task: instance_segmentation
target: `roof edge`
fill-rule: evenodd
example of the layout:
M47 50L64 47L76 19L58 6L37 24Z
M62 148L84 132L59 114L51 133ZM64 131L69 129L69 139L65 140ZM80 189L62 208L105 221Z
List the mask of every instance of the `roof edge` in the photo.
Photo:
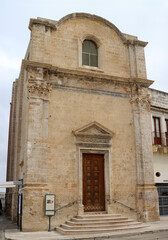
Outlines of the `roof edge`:
M127 39L124 35L116 26L106 19L99 16L87 13L77 12L76 13L72 13L65 16L58 21L55 21L55 24L53 23L48 19L43 18L39 18L35 19L31 18L29 24L29 29L32 30L33 23L34 24L39 24L47 26L45 27L50 27L51 29L56 30L61 26L61 24L69 20L69 19L78 18L86 18L96 20L102 22L106 25L117 34L120 39L122 40L123 44L132 45L138 45L144 47L149 43L147 42L136 39Z

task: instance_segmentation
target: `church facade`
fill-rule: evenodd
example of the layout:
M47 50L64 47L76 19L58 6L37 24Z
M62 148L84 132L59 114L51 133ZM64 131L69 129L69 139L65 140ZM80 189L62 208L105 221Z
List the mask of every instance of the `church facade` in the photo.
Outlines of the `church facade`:
M56 194L55 209L74 201L75 204L61 210L52 218L52 226L57 226L73 216L90 212L120 213L126 216L142 221L159 221L158 194L155 186L152 145L152 135L151 114L150 110L151 100L148 88L154 82L147 79L145 62L144 47L148 44L134 36L122 33L116 26L104 19L94 15L82 13L76 13L65 16L58 21L39 18L30 20L29 28L31 32L31 37L26 54L22 64L19 78L13 83L10 124L8 156L7 181L23 179L22 196L22 231L48 230L48 217L44 215L45 194ZM8 189L6 196L6 208L14 221L17 217L17 189ZM128 207L133 208L132 212Z

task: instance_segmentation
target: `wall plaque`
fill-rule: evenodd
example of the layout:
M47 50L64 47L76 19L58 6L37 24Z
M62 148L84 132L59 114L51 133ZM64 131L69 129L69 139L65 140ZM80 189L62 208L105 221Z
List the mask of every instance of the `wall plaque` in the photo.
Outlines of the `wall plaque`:
M54 216L55 214L55 194L46 194L45 197L45 216Z

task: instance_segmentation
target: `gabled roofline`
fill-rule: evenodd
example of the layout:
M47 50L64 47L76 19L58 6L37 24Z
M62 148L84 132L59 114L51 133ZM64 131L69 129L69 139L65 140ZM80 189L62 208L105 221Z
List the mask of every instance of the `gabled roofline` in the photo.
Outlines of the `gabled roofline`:
M131 45L138 45L144 47L149 43L147 42L141 41L137 39L127 39L121 31L113 24L104 18L100 17L101 16L94 15L87 13L72 13L65 16L58 21L53 21L48 19L40 18L34 19L30 19L29 28L31 31L32 29L33 24L39 24L44 25L51 28L51 29L56 30L65 22L71 19L76 18L86 18L99 21L102 22L112 30L114 31L124 44Z
M58 27L64 22L70 20L68 19L77 18L88 18L93 20L97 20L104 23L112 30L116 33L123 42L124 43L128 42L127 41L127 40L120 30L113 24L104 18L103 18L99 16L86 13L71 13L73 14L69 14L60 19L57 23L57 27Z

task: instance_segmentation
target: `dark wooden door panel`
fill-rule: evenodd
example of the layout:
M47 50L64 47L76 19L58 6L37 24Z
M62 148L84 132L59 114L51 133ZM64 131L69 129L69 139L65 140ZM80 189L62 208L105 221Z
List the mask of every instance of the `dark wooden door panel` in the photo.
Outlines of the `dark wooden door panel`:
M105 198L104 177L104 155L102 154L83 154L83 198L84 210L85 212L100 211L104 211L105 209Z

